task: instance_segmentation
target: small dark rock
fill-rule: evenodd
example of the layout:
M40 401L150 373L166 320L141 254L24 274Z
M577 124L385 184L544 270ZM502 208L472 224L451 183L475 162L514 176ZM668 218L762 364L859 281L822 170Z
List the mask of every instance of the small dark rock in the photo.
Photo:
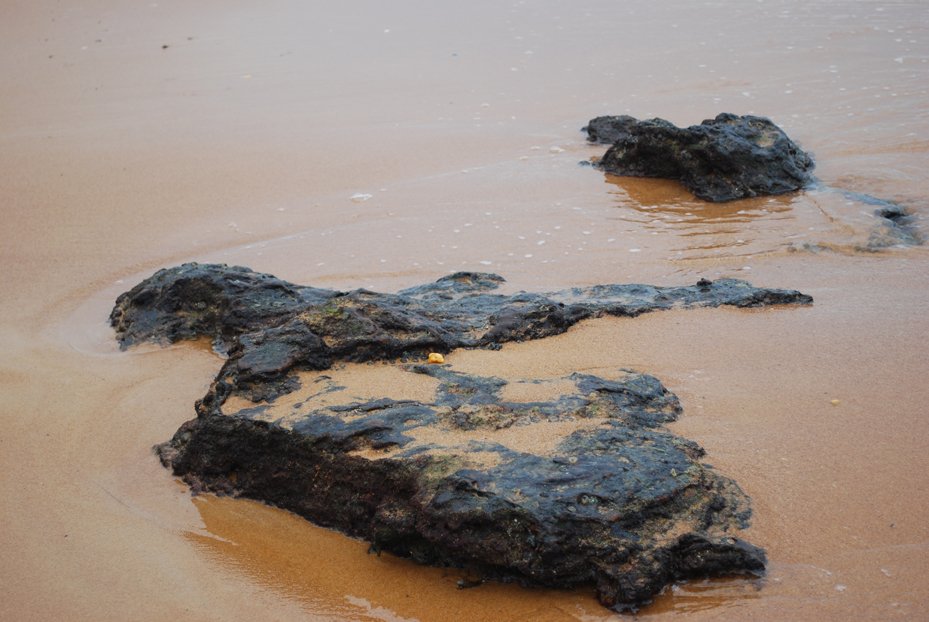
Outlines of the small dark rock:
M925 236L920 229L918 211L893 201L854 191L831 187L819 184L816 189L822 192L839 194L848 201L878 208L873 211L874 220L866 239L852 245L837 245L828 243L804 242L787 247L789 252L805 251L814 253L855 251L866 253L877 253L892 248L919 246L925 243Z
M908 209L896 204L887 204L873 212L878 222L872 230L867 243L867 250L879 250L895 246L915 246L924 244L924 240L916 224L916 216Z
M698 197L708 201L719 202L757 196L782 194L800 189L812 182L813 160L767 118L721 113L714 119L686 128L680 128L662 119L639 121L630 116L600 117L591 121L587 128L589 139L595 142L610 142L612 146L596 165L604 171L616 175L677 179Z

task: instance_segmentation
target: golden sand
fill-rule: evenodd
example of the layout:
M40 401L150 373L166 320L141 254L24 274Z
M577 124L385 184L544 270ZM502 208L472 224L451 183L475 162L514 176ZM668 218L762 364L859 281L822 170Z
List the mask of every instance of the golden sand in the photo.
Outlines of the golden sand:
M549 381L571 372L606 373L630 367L656 375L681 398L685 413L672 429L706 447L708 462L738 482L753 499L754 519L746 538L768 549L771 571L764 582L698 581L671 588L642 617L695 620L769 620L926 619L929 590L924 567L929 548L929 431L926 424L929 312L929 252L899 248L873 255L853 251L867 237L873 209L824 190L706 207L671 182L609 178L575 163L603 153L576 131L590 117L614 112L694 124L723 110L769 115L818 159L817 175L827 184L926 206L929 21L922 2L751 3L629 2L412 5L358 1L326 8L300 2L66 2L7 2L0 13L0 389L0 620L592 620L608 617L587 592L530 591L496 584L458 591L459 574L367 554L365 545L253 502L190 496L150 452L188 418L222 362L203 343L118 352L105 321L115 296L159 268L190 260L236 263L320 287L396 290L463 269L496 271L508 277L507 292L619 281L677 285L705 278L743 277L759 285L802 289L817 299L808 309L682 311L588 322L565 335L492 352L454 352L445 358L458 369ZM557 393L557 386L511 385L512 399ZM389 395L388 387L365 384L357 395ZM841 252L801 250L811 244Z

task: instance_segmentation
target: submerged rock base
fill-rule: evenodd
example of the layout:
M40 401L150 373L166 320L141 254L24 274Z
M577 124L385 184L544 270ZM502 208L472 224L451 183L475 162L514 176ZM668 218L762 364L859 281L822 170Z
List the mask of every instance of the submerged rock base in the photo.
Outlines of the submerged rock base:
M736 484L702 464L703 449L661 427L681 414L678 399L651 376L620 369L607 378L581 374L534 383L556 383L553 398L530 401L507 398L505 380L460 373L445 365L384 366L406 376L397 386L429 382L431 398L345 400L332 397L343 389L319 371L336 361L423 358L426 351L468 347L497 347L501 342L542 337L563 331L580 319L602 314L629 315L677 306L796 304L812 301L798 292L758 289L740 281L703 281L692 287L665 288L637 285L607 285L543 294L491 294L503 279L489 274L460 273L398 294L379 294L362 290L347 293L296 286L243 268L189 264L160 272L120 297L111 319L124 346L141 340L168 341L209 335L230 354L206 396L197 403L197 418L182 425L172 440L156 448L162 461L196 490L255 498L293 511L317 523L370 541L374 550L385 550L423 563L466 567L486 578L555 587L594 585L602 604L619 609L644 603L672 581L690 577L764 572L764 551L733 536L749 520L749 502Z
M878 222L873 228L863 250L875 251L892 247L918 246L924 244L924 239L916 224L916 217L912 211L902 206L894 204L888 204L876 210L874 214Z

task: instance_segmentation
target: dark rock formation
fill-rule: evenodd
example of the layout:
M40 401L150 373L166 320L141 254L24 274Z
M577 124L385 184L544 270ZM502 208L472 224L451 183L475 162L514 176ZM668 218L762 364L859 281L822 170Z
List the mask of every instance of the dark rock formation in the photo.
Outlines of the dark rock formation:
M495 274L457 273L392 295L361 290L342 292L295 285L245 268L213 265L188 264L160 271L119 297L109 319L123 348L142 341L168 343L199 337L211 337L219 350L229 354L220 377L238 388L256 385L260 399L273 395L272 385L284 378L291 369L326 369L335 361L363 361L392 359L431 352L446 353L456 348L496 347L505 342L540 338L564 332L578 321L602 315L635 316L648 311L684 307L728 305L742 307L811 302L811 298L795 291L755 288L743 281L727 279L681 287L657 287L646 285L603 285L544 294L524 292L509 296L492 293L504 280Z
M614 607L645 602L671 581L697 576L763 572L764 552L728 533L745 526L749 513L748 500L735 484L701 464L703 449L660 428L680 413L678 401L653 377L630 373L610 381L586 375L572 375L577 391L553 401L520 403L502 401L498 394L505 381L464 375L439 366L409 366L409 372L434 375L440 382L434 402L424 403L384 399L325 408L276 411L271 404L225 414L215 405L185 426L158 451L163 461L195 488L260 499L371 542L374 549L388 551L426 564L466 566L484 578L555 587L596 585L601 602ZM509 448L499 431L548 424L558 440L551 451L531 451ZM443 441L422 441L418 436L431 427Z
M777 195L797 190L812 182L813 160L784 134L776 125L766 118L722 113L715 118L687 128L680 128L662 119L639 121L629 116L601 117L591 120L586 128L590 141L613 144L596 165L604 171L618 175L677 179L702 200L717 202L764 195Z
M664 288L641 285L606 285L539 294L495 295L500 276L463 272L395 294L331 291L293 285L243 268L188 264L159 272L120 297L110 317L123 347L144 340L164 342L209 335L230 356L197 409L198 416L157 449L162 460L195 489L256 498L294 511L315 522L371 541L372 546L426 563L468 567L487 578L559 587L594 584L603 604L619 608L644 602L672 581L686 577L763 572L764 552L731 536L749 517L748 500L735 484L701 463L702 448L661 428L680 414L679 402L653 377L622 370L609 379L576 373L566 379L576 388L552 400L525 403L501 399L504 380L456 373L446 366L406 365L407 372L430 376L436 387L432 401L381 399L320 405L313 400L340 390L323 375L302 387L298 370L323 370L334 362L413 357L459 347L496 347L502 342L558 334L579 320L605 314L632 316L655 309L718 305L753 306L812 302L796 291L757 289L742 281L701 281L695 286ZM508 431L542 425L548 447L522 447Z

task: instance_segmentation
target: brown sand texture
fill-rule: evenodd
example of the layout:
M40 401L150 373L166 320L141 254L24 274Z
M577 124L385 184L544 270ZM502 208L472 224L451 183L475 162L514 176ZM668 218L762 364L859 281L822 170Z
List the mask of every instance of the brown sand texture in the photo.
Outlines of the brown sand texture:
M655 374L681 398L685 413L672 429L702 445L715 469L737 481L753 499L754 519L745 537L768 550L770 569L765 579L698 581L672 586L637 617L658 620L924 620L929 618L929 354L929 251L924 247L858 251L874 223L873 208L824 190L707 206L671 181L611 178L576 164L603 152L577 130L597 114L629 114L691 125L722 111L768 115L816 157L822 183L901 202L925 221L929 202L929 15L923 2L614 2L342 2L150 2L9 0L0 14L0 620L622 620L598 605L589 591L528 590L504 584L457 590L461 573L368 554L366 545L252 501L196 496L159 465L150 449L189 418L221 361L203 342L119 351L105 319L116 296L158 269L189 260L242 264L292 281L326 287L395 290L463 269L499 272L512 292L624 281L676 285L723 277L745 278L760 286L797 288L815 297L814 306L794 309L677 311L587 322L558 337L486 351L455 351L446 360L456 370L552 381L574 371L608 374L622 367ZM396 388L378 365L337 369L362 394ZM513 384L514 399L558 387Z

